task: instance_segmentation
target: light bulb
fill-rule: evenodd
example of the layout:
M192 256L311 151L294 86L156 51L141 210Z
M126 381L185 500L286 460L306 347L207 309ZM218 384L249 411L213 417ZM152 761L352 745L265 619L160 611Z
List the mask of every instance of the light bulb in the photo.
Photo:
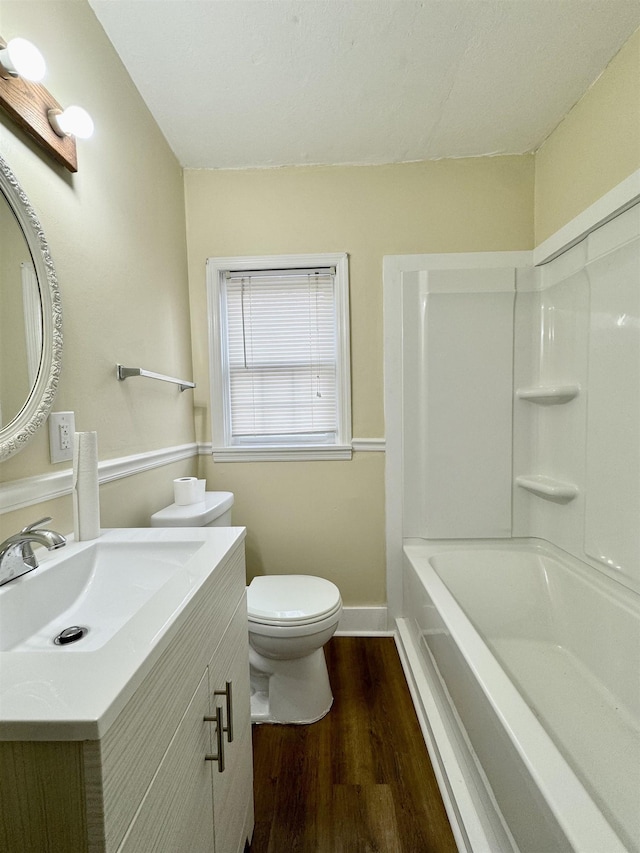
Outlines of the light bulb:
M93 134L94 124L88 112L81 107L74 105L67 108L63 111L50 109L48 112L49 122L54 130L59 136L72 135L78 138L87 139Z
M43 79L46 69L46 65L43 57L39 50L28 40L21 38L15 38L10 40L6 47L0 50L0 63L10 76L19 76L31 81L37 81Z

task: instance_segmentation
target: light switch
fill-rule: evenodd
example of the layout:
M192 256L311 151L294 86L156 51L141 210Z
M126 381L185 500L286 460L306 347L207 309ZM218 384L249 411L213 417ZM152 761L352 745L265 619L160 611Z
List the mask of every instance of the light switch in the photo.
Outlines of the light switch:
M52 412L49 417L50 458L52 463L64 462L72 460L73 456L73 441L75 430L75 419L74 412Z

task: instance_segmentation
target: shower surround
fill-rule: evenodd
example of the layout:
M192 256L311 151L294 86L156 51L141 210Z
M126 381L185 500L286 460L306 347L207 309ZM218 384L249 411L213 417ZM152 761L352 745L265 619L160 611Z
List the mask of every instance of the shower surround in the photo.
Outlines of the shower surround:
M577 850L598 853L640 852L640 821L635 804L640 788L640 429L640 205L634 205L541 267L532 267L531 253L407 256L385 260L385 307L389 600L415 702L460 849L477 851Z

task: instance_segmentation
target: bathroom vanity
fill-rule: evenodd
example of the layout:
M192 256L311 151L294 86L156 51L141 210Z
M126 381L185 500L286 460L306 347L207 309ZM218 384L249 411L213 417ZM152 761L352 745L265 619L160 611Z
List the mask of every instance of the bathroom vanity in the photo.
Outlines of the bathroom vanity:
M163 853L240 853L253 830L252 764L243 528L202 529L109 531L93 543L70 544L68 554L43 561L42 567L0 590L0 622L4 611L8 618L4 636L0 630L0 851L36 850L40 853ZM56 577L63 590L82 580L68 596L71 607L56 616L56 626L81 623L83 613L90 628L85 638L65 647L52 644L50 622L31 629L26 637L11 634L11 619L17 608L28 610L31 599L44 589L43 581ZM111 591L105 576L111 566L115 579L125 557L134 578L138 561L140 583ZM138 596L140 603L122 625L112 612ZM167 553L164 567L158 560L157 577L145 567L145 554ZM92 597L101 584L100 606L94 608Z

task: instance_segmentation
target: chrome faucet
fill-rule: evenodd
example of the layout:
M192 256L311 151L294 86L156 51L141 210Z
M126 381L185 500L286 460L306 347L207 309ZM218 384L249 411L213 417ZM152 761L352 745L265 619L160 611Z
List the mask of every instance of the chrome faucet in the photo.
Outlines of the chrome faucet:
M49 517L45 517L23 528L20 532L10 536L0 544L0 586L38 567L38 563L32 548L32 543L40 544L49 550L53 550L64 546L66 542L65 537L54 531L40 526L53 520Z

